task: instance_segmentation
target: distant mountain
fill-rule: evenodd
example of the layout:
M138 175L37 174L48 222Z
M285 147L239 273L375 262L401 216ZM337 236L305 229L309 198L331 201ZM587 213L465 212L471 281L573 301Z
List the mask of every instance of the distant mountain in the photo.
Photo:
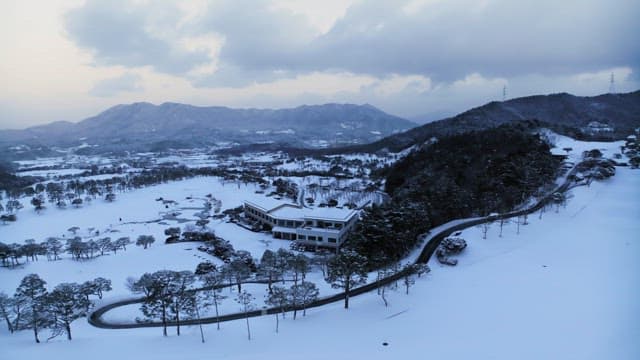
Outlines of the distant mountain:
M290 109L235 109L224 107L203 107L174 103L165 103L158 105L143 102L126 105L117 105L95 116L76 123L58 122L21 130L0 130L0 144L9 145L23 144L72 146L86 143L110 149L151 146L188 147L228 143L246 144L274 142L303 147L317 147L368 143L392 134L402 132L417 125L413 122L387 114L371 105L331 104L298 107Z
M607 94L591 97L580 97L565 93L524 97L501 102L493 102L467 111L455 116L416 127L408 131L390 136L372 143L331 150L333 152L374 152L382 150L399 151L415 144L420 144L434 137L440 137L496 127L503 124L523 120L537 120L547 124L558 132L580 139L609 140L624 138L640 127L640 91L623 94Z

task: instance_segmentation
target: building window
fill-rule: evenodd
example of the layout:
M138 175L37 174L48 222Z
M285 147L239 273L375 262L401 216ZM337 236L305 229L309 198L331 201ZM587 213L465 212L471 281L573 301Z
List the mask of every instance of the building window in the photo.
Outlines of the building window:
M334 238L328 238L328 242L331 243L335 243L338 241Z
M298 235L298 239L302 240L306 240L306 236L304 235Z
M316 236L310 236L312 235L308 236L308 238L310 241L314 241L316 240Z
M318 237L318 241L321 242L323 241L323 237L319 236Z

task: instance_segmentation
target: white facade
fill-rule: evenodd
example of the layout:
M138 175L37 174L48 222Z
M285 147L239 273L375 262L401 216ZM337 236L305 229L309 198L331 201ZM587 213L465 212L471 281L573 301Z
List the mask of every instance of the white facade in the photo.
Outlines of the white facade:
M336 208L305 208L298 205L280 202L267 198L259 203L246 201L244 202L245 217L270 226L273 237L283 239L294 240L302 244L323 247L338 247L344 242L347 234L357 222L359 211L355 210Z

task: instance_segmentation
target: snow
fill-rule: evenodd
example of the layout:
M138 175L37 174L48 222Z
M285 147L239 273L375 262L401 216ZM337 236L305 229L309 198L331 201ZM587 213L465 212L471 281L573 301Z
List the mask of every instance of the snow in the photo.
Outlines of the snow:
M416 358L458 359L640 359L640 311L636 300L640 298L640 171L619 167L614 178L572 189L573 196L565 207L529 216L529 225L520 225L520 234L516 234L516 223L506 224L500 237L498 223L492 224L484 240L480 227L469 228L461 233L469 246L458 256L458 267L447 267L431 261L431 273L418 279L407 296L402 288L387 293L390 304L387 308L375 292L353 298L348 311L339 303L307 310L307 316L292 320L292 313L280 321L280 331L276 335L274 315L250 319L252 340L247 341L245 320L223 323L219 332L214 324L203 326L207 342L202 345L198 327L185 327L179 338L171 327L168 338L162 337L160 328L121 330L96 329L81 319L72 324L74 340L55 339L47 343L35 344L29 330L11 335L0 325L0 358L33 359L37 358L110 360L114 358L195 359L299 359L393 359ZM123 221L146 220L164 211L154 197L169 194L183 208L185 195L202 196L205 189L223 202L224 209L238 203L254 192L254 187L221 186L217 180L198 178L120 194L113 204L95 202L82 211L47 209L46 216L22 210L18 223L0 228L0 238L21 241L25 238L49 236L81 223L83 229L99 220L103 228L111 224L123 233L140 231L141 224L119 225L113 210L122 213ZM37 272L51 285L64 281L84 281L99 275L114 279L114 290L104 302L121 298L126 295L123 283L127 276L139 276L142 272L161 269L192 269L206 254L195 251L195 244L162 245L159 236L149 251L131 246L126 253L101 257L84 263L68 260L31 263L20 269L0 269L0 289L11 294L24 274ZM241 231L233 223L210 224L220 236L233 238L235 248L241 241L257 257L266 246L259 238L272 240L271 250L289 243L264 234ZM571 146L575 155L598 146L614 152L616 144L585 144L559 139L559 148ZM124 320L137 309L125 309L104 316ZM329 289L317 272L311 275L325 294ZM224 302L225 311L240 310L231 297ZM255 297L261 300L265 291L258 286L250 285ZM147 231L156 234L166 226L150 223ZM193 207L201 206L201 202L194 198Z
M335 220L342 221L346 221L352 217L356 212L355 210L337 208L335 207L325 207L303 208L292 206L283 206L270 212L271 215L277 218L294 219L301 219L305 218L310 219Z
M82 173L87 170L79 169L57 169L53 170L36 170L20 172L17 173L18 176L32 176L49 177L69 175L76 175Z
M582 159L582 152L596 149L600 150L605 158L613 158L613 154L620 153L620 146L624 145L625 141L607 142L595 142L579 141L566 136L560 135L548 130L548 135L554 143L555 147L551 149L551 152L556 155L567 155L570 161L577 162ZM563 148L572 148L568 153Z

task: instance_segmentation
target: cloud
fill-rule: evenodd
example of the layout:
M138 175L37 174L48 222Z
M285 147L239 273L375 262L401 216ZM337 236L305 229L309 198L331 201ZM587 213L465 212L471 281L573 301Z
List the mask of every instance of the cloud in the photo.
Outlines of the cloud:
M546 0L518 2L507 0L465 0L453 1L431 0L372 0L355 2L345 10L343 16L323 21L325 27L321 32L310 18L314 12L293 11L286 2L259 0L222 0L205 2L189 15L166 2L136 2L132 5L123 0L115 2L91 1L68 15L67 31L78 45L93 50L98 64L133 66L149 65L161 72L185 76L198 87L232 86L239 87L316 72L346 72L384 78L395 75L427 77L437 82L451 82L475 73L488 77L511 77L531 74L562 75L624 66L639 68L640 44L634 36L640 32L640 6L633 0ZM207 49L182 47L185 37L213 37L220 39ZM206 68L210 71L191 71L196 68Z
M65 28L69 38L79 47L89 49L93 54L97 65L119 65L130 67L152 66L158 72L173 74L184 74L195 67L213 61L206 49L190 50L180 46L179 33L165 30L175 28L180 19L178 9L166 3L154 8L151 3L132 3L122 0L111 1L101 0L89 0L81 7L67 12Z
M144 90L139 84L141 79L139 75L127 72L118 77L102 80L96 83L89 91L90 95L98 97L111 97L123 92L140 92Z

